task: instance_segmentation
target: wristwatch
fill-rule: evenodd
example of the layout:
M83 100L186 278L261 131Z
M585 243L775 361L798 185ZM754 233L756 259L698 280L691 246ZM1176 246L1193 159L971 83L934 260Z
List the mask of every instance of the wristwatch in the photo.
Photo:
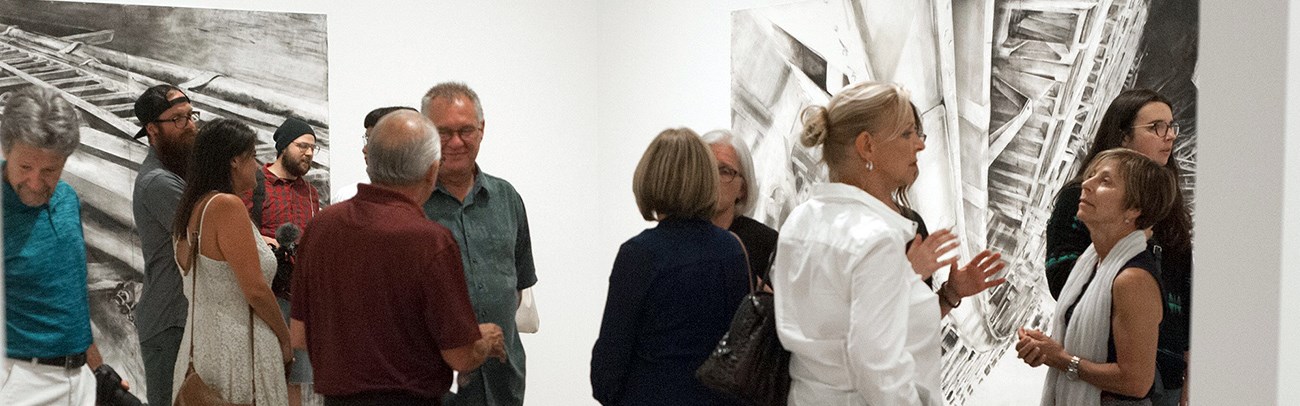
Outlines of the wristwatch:
M1072 357L1067 367L1066 374L1066 378L1073 381L1079 379L1079 370L1080 358L1077 356L1072 356Z

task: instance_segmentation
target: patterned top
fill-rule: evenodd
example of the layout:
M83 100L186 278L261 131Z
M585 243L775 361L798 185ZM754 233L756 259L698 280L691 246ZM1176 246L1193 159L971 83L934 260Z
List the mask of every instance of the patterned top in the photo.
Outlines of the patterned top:
M260 234L270 237L274 237L278 227L286 223L292 223L304 231L311 218L320 210L318 190L302 177L291 180L282 179L275 175L269 168L274 164L264 164L263 171L265 195L261 215L261 222L258 226ZM242 197L246 206L251 210L253 202L250 193Z

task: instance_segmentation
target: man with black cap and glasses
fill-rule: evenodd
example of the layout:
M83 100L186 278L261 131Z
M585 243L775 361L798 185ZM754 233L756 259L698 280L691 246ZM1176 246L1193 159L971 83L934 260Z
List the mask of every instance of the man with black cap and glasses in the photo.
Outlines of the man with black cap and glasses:
M280 269L292 271L294 241L276 241L282 235L292 235L296 239L314 215L320 210L318 190L304 178L310 169L315 153L319 149L314 129L304 121L292 117L285 120L273 135L277 157L275 161L265 165L259 173L257 186L245 200L252 218L264 240L275 248L278 259L282 259ZM295 362L289 366L288 385L290 406L301 405L301 385L312 383L312 372L304 341L299 340L303 335L300 323L289 323L290 301L287 271L276 274L272 287L282 312L291 327L291 336L294 340Z
M182 279L175 262L170 227L185 184L184 180L196 134L199 115L184 92L177 87L165 84L150 87L135 101L134 112L142 127L134 138L147 137L150 148L138 171L133 192L133 208L135 225L140 238L145 265L145 277L142 294L135 308L135 319L145 370L148 405L170 405L175 363L182 339L186 318L187 302L182 292Z

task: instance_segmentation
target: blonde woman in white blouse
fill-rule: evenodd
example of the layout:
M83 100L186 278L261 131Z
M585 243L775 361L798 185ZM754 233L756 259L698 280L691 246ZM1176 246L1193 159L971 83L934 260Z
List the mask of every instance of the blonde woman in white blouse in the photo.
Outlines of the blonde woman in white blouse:
M952 265L948 281L935 292L923 282L924 272L914 271L906 253L906 244L916 238L916 224L901 215L893 193L917 178L917 153L925 148L925 135L918 133L907 93L896 85L864 81L841 90L826 107L814 106L804 111L802 142L809 147L822 146L831 182L814 186L810 199L795 209L782 228L772 272L778 334L783 345L792 352L790 405L943 405L940 387L940 318L963 299L1004 281L988 280L1004 266L997 256L985 251L963 268ZM917 269L935 269L931 266L918 264Z

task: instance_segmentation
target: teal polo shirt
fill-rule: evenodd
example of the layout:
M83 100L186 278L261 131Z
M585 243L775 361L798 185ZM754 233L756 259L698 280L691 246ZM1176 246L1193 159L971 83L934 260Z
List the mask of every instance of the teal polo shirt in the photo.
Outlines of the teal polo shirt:
M508 181L483 173L477 166L474 184L464 201L460 201L439 184L423 207L427 217L450 229L459 247L469 295L479 323L495 323L503 329L508 360L505 364L491 358L473 373L470 383L455 394L448 394L446 405L517 405L522 403L524 393L525 355L515 324L516 292L534 285L537 280L534 267L528 222L522 198Z
M88 300L86 250L80 216L80 203L75 191L63 181L59 181L49 203L38 207L29 207L22 203L13 187L7 182L3 182L3 216L5 321L8 356L16 358L57 357L85 352L92 342Z

